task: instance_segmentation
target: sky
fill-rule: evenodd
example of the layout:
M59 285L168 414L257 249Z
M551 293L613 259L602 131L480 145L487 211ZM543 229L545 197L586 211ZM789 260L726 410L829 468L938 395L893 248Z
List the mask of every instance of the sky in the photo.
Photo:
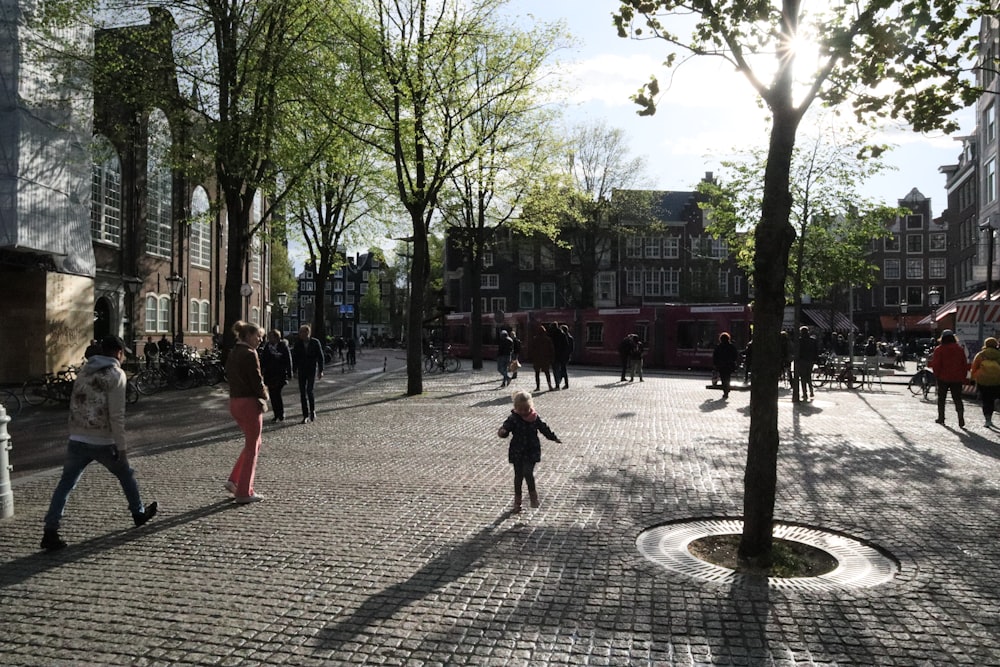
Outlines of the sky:
M533 20L548 22L563 21L575 40L575 46L559 53L559 68L571 85L567 118L572 122L601 119L627 133L634 156L645 156L653 188L669 190L692 190L707 172L721 173L721 161L737 157L742 149L767 146L766 113L757 106L755 94L749 83L719 58L694 58L677 71L672 81L662 63L667 53L666 44L659 40L638 41L618 38L610 17L619 4L616 0L513 0L507 5L509 15L529 23ZM944 175L939 172L939 166L956 163L962 147L955 137L973 131L974 112L970 109L956 116L962 129L953 135L915 133L904 127L888 128L874 139L896 147L883 157L896 169L858 186L861 194L893 205L915 188L931 199L932 213L937 218L947 206ZM659 80L662 96L652 117L639 117L630 98L654 73ZM809 130L806 121L799 133Z

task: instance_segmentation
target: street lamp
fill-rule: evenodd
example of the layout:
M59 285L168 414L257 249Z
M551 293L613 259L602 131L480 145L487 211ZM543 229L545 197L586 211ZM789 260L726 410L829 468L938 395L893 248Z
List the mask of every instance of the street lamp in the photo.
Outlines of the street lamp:
M170 276L166 278L170 294L171 302L171 331L174 342L176 342L177 336L177 316L176 301L184 282L184 278L176 272L172 272Z
M279 328L283 335L286 327L284 319L288 309L288 294L285 292L281 292L276 295L278 306L281 312L281 323Z
M991 223L991 218L987 217L985 222L979 225L979 230L987 232L988 241L987 248L987 270L986 293L984 299L980 303L979 314L978 337L978 341L980 345L984 338L985 316L986 302L992 300L992 280L993 276L992 272L994 257L994 238L995 230Z
M899 336L900 340L900 352L902 360L905 362L906 356L905 327L905 319L908 309L908 304L905 299L900 301L899 306L901 315Z
M928 302L932 309L932 334L936 339L937 315L937 311L941 301L941 291L936 287L932 287L928 294Z

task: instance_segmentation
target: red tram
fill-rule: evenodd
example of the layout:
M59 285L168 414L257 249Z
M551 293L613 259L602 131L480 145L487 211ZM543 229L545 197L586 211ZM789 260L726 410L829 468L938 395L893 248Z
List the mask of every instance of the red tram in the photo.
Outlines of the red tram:
M729 331L736 346L742 350L750 339L752 314L749 306L738 304L666 304L657 306L523 311L504 314L500 320L493 314L482 315L483 359L494 359L500 329L514 330L523 342L521 360L527 362L531 360L530 340L541 324L555 322L567 325L575 340L574 365L619 366L618 345L627 334L635 333L648 345L643 364L649 368L711 368L712 354L720 333ZM471 313L454 313L446 316L444 336L457 356L469 358Z

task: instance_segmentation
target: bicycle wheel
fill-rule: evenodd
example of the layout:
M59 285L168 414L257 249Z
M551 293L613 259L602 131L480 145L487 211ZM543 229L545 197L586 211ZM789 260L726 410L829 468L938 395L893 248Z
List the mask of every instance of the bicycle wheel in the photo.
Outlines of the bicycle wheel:
M444 360L444 365L445 371L450 372L454 372L458 371L461 367L461 363L459 359L455 357L449 357Z
M825 368L819 368L813 378L813 383L815 387L823 387L827 383L830 378L828 373Z
M436 360L433 356L425 357L424 364L424 370L429 373L435 371L437 365Z
M147 395L151 395L157 393L161 388L162 376L160 372L152 369L141 372L133 378L137 390L140 394Z
M137 388L137 384L134 377L128 380L126 384L126 404L135 404L139 399L139 392Z
M47 383L42 379L33 379L25 382L22 388L22 396L27 404L33 406L39 406L45 403L48 398L48 390Z
M926 379L925 375L922 371L913 375L908 382L908 387L910 391L914 396L918 395L922 395L926 398L929 391L929 384Z
M8 390L0 390L0 403L2 405L8 416L15 416L19 413L21 404L16 394Z

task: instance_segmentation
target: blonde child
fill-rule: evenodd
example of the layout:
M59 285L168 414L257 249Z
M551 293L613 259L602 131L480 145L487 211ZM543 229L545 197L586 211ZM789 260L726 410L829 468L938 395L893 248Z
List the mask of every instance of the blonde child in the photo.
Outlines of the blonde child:
M538 433L540 432L550 441L561 442L534 410L531 393L519 389L512 394L513 409L498 431L498 437L503 438L512 435L508 450L508 459L514 468L514 500L512 512L520 512L522 500L522 481L526 482L528 490L531 507L539 507L539 502L533 474L535 464L540 461L541 448Z

